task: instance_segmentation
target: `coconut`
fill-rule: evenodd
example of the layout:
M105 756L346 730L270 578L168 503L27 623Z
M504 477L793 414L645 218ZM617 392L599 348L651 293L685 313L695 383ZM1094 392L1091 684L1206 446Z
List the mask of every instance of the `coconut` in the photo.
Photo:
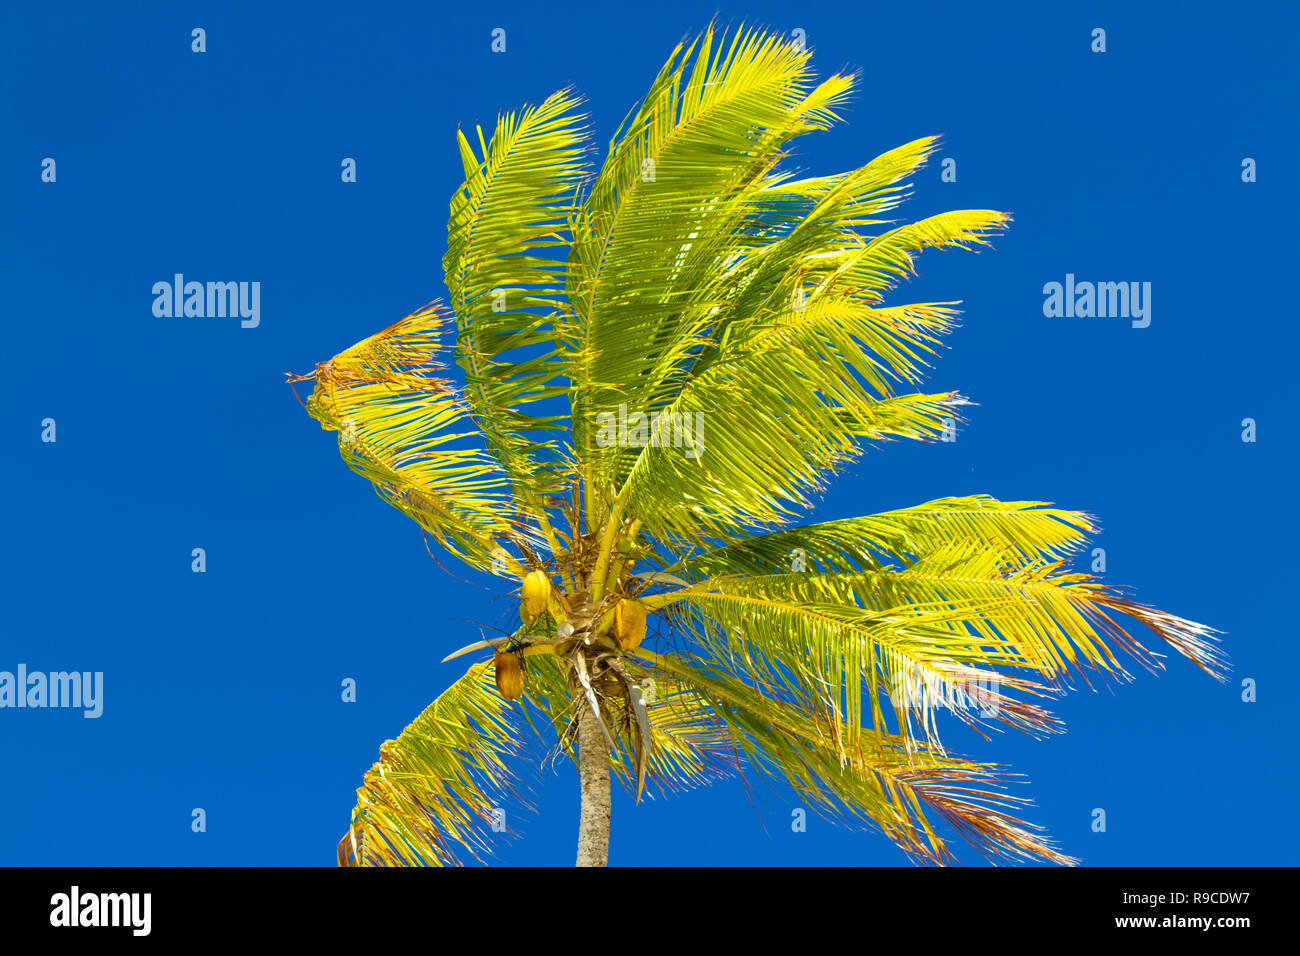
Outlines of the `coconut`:
M518 699L522 695L524 684L524 677L519 655L515 653L498 649L494 652L494 666L496 686L501 696L506 700L512 701Z
M614 633L621 647L628 650L637 647L644 638L646 631L646 608L641 602L626 597L615 606L614 617Z
M551 592L551 583L546 573L540 569L528 573L523 579L521 586L521 619L527 624L531 624L536 618L547 610Z

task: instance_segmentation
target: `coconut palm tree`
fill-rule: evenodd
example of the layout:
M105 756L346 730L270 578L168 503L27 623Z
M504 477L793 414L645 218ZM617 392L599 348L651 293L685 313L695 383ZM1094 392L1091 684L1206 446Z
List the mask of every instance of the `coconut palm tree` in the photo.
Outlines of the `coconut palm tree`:
M638 799L732 774L771 775L827 817L877 828L917 861L949 863L954 833L991 859L1074 862L1016 816L1001 769L944 750L935 721L943 710L978 728L1004 725L1039 735L1061 727L1036 701L1065 690L1075 674L1127 679L1117 648L1153 670L1163 663L1123 629L1139 623L1213 675L1223 667L1210 629L1138 603L1065 563L1094 529L1091 517L1038 502L950 497L883 514L793 525L829 476L857 457L866 440L942 438L964 402L958 392L914 392L942 335L956 323L955 303L885 304L922 249L983 245L1010 217L991 210L957 210L899 226L884 219L937 142L920 138L846 173L797 179L780 170L796 137L831 127L856 78L840 73L816 83L806 51L762 30L708 31L673 52L595 170L579 97L568 89L500 118L490 139L457 134L466 180L452 195L444 269L449 308L434 302L290 381L313 381L308 412L338 435L341 457L442 547L473 568L509 580L520 595L518 625L453 653L482 656L399 735L366 774L337 857L342 865L438 865L485 857L503 832L504 808L526 799L522 770L550 753L573 756L582 786L577 863L606 864L614 776ZM442 334L453 325L463 388L441 376Z

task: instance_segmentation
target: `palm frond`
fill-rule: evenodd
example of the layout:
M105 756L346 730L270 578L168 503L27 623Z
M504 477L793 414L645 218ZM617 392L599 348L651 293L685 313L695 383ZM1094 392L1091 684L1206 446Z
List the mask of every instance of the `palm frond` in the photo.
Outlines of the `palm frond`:
M440 304L433 303L317 366L315 372L291 380L312 380L315 384L306 407L325 429L339 432L339 453L352 469L370 481L381 498L416 521L430 535L469 564L484 569L492 568L492 556L502 541L526 542L529 534L514 515L508 480L493 458L473 444L477 438L464 403L449 382L427 374L438 367L439 338L448 321Z
M380 759L364 776L348 832L337 846L340 866L438 866L459 864L462 851L481 861L492 852L492 833L507 806L525 806L511 762L518 757L521 728L516 712L497 692L489 661L472 665L463 677L441 694L396 738L380 747Z
M669 794L708 784L735 771L736 758L729 735L709 706L690 688L661 674L647 688L646 714L650 730L648 746L644 746L635 716L625 696L606 688L598 689L604 719L614 736L617 748L610 753L611 768L633 796L640 797L636 769L643 759L646 779L660 794ZM575 712L574 698L559 659L545 656L528 660L526 696L531 705L549 717L558 748L572 753L572 723ZM629 677L640 682L649 674L629 660Z
M750 662L750 675L775 683L790 679L807 693L828 689L838 703L842 687L848 713L856 721L863 714L859 687L865 680L871 707L880 695L893 701L900 732L909 735L913 715L934 741L933 713L939 706L974 724L974 706L1005 724L1036 733L1058 729L1046 711L1010 698L1000 689L1015 688L1041 695L1068 689L1071 676L1100 672L1121 680L1131 679L1114 651L1120 648L1150 670L1163 669L1161 656L1147 649L1115 619L1118 614L1134 618L1214 677L1221 679L1222 660L1208 628L1133 602L1082 575L1062 574L1047 566L1029 567L1008 575L970 562L956 568L713 579L709 591L687 592L680 604L700 609L697 622L714 621L731 637L731 650ZM1032 681L1004 673L1004 668L1030 670ZM884 727L878 709L871 725Z
M829 125L852 80L838 75L814 87L806 51L797 50L776 35L741 29L728 40L711 29L689 47L678 46L615 144L578 214L569 264L569 296L573 311L567 333L576 449L597 499L607 495L608 476L595 437L594 416L623 404L642 411L655 407L658 386L707 342L700 334L711 325L716 306L710 286L719 265L753 245L758 229L745 193L766 181L790 138Z
M494 456L504 467L521 499L532 502L559 489L562 470L556 445L546 437L558 428L556 416L542 416L528 409L567 390L552 381L561 371L553 330L563 307L564 261L552 251L566 248L574 192L585 174L585 117L575 112L581 99L571 90L561 90L539 104L501 115L489 144L478 129L479 154L460 130L457 134L466 180L452 197L444 275L459 326L458 359L466 373L465 396Z
M790 695L842 717L850 737L857 738L863 728L889 731L883 707L891 706L899 733L914 741L913 720L930 743L938 747L937 712L945 709L972 726L983 726L982 716L1037 735L1057 731L1060 723L1041 707L1010 697L1005 691L1017 690L1044 697L1051 689L1036 681L1002 674L991 669L998 660L952 624L976 610L939 605L874 609L856 608L849 597L828 593L819 602L805 594L793 598L765 579L714 580L711 591L692 593L680 599L677 610L685 628L696 634L698 653L712 660L729 660L750 684L781 696Z
M1008 778L999 768L954 756L886 734L866 733L852 743L841 721L823 712L810 719L799 701L769 695L747 685L744 675L715 662L692 664L682 658L639 649L635 654L693 689L714 708L753 768L785 780L812 808L837 822L875 826L908 854L924 862L942 864L956 861L944 838L933 827L928 813L948 823L959 835L992 861L1038 860L1066 864L1078 862L1059 853L1033 826L1013 817L1006 809L1026 805L1029 801L1009 796L1001 788Z
M989 210L957 210L943 213L897 228L867 242L860 249L849 252L833 273L825 280L828 286L847 289L869 301L883 301L883 295L905 279L915 275L915 258L925 248L970 248L976 245L989 245L988 237L1004 228L1011 218L1008 214Z
M1142 605L1085 574L1064 572L1057 556L1077 549L1092 526L1085 515L981 498L948 499L896 512L776 532L685 560L679 569L698 583L649 599L659 609L677 606L713 658L734 657L751 684L824 702L838 713L842 706L853 734L860 725L886 730L880 697L891 700L899 733L912 740L914 718L930 742L938 744L933 713L942 706L974 724L976 709L1008 725L1036 733L1060 728L1046 711L1002 693L1012 688L1039 696L1065 691L1072 676L1101 672L1122 680L1129 678L1114 650L1119 648L1152 671L1163 666L1160 655L1145 648L1115 618L1120 615L1136 620L1212 675L1221 679L1222 659L1210 629ZM1006 668L1030 671L1031 679L1007 675Z
M900 396L899 385L919 382L939 339L956 321L949 302L880 307L881 275L910 272L914 250L980 244L1007 219L1002 213L976 210L948 213L871 238L861 235L901 199L902 180L922 164L936 144L934 138L919 139L845 175L788 183L773 171L787 140L809 128L800 96L806 68L801 56L770 41L736 40L741 67L708 80L724 107L726 90L767 104L749 124L732 130L728 111L715 121L703 101L677 100L691 53L696 76L712 39L707 33L700 48L672 58L631 127L645 135L627 135L615 149L582 211L589 229L576 231L569 292L574 301L574 442L590 490L589 511L615 498L653 534L700 543L710 536L738 537L745 527L786 520L833 470L860 454L860 438L930 437L947 425L956 396ZM681 428L684 438L666 450L660 442L609 441L604 431L614 413L650 416L660 427ZM714 139L712 166L699 157L673 180L659 181L660 159L700 132ZM837 100L850 87L847 77L824 96ZM653 162L656 177L648 184L636 171ZM899 428L886 423L900 408L908 413ZM765 72L751 69L766 57L774 61ZM718 159L717 137L730 144Z
M1000 547L1026 560L1065 558L1078 552L1097 529L1095 519L1083 512L1061 510L1039 501L1000 501L986 495L944 498L893 511L790 528L751 537L723 547L683 557L669 565L694 582L717 574L773 574L793 570L793 557L799 552L808 570L851 571L880 567L891 562L902 562L949 548L957 540L982 548Z
M965 401L952 392L935 395L896 394L897 383L919 380L920 350L928 351L950 315L942 306L912 306L878 309L829 296L810 300L801 310L788 309L738 334L722 354L685 384L671 401L657 409L658 423L690 423L693 445L688 455L682 443L664 441L641 448L621 448L609 456L632 510L655 534L693 541L742 535L747 527L788 520L823 483L827 474L859 457L862 438L937 438Z

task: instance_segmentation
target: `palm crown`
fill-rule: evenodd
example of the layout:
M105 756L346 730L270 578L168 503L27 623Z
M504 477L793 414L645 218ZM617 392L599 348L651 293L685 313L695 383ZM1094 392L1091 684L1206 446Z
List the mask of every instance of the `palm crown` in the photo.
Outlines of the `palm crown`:
M956 832L992 858L1073 862L1012 813L1000 768L946 752L935 735L937 711L1041 734L1060 726L1035 700L1065 690L1074 672L1127 677L1112 647L1153 669L1162 665L1116 619L1138 621L1211 674L1222 668L1210 629L1139 604L1063 564L1095 528L1086 514L980 496L949 498L883 514L790 527L829 475L856 457L864 439L939 437L963 401L956 392L916 393L927 359L956 318L952 303L884 304L923 248L982 245L1009 217L990 210L952 211L900 227L878 217L901 203L906 181L936 145L921 138L846 173L797 180L779 170L795 137L831 126L855 79L842 73L816 83L807 52L761 30L709 31L675 50L594 171L579 98L569 90L500 118L491 139L458 137L466 178L452 198L444 272L451 312L435 302L292 380L312 380L308 411L338 437L343 459L435 540L470 566L519 582L519 627L450 655L492 648L379 753L337 852L342 865L445 864L489 851L507 801L518 798L525 747L540 734L577 760L582 788L579 863L606 862L612 774L639 799L646 787L667 791L746 769L783 778L815 809L847 822L872 824L919 861L951 861L943 830ZM441 336L454 317L463 389L438 376Z

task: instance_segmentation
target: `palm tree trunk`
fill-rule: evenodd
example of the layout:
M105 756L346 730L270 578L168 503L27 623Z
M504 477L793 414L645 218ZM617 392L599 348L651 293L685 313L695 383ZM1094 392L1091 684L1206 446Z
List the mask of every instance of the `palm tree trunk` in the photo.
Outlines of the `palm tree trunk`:
M576 866L606 866L608 862L609 833L611 813L611 786L607 746L598 720L590 706L580 706L578 718L578 766L581 794L580 818Z

